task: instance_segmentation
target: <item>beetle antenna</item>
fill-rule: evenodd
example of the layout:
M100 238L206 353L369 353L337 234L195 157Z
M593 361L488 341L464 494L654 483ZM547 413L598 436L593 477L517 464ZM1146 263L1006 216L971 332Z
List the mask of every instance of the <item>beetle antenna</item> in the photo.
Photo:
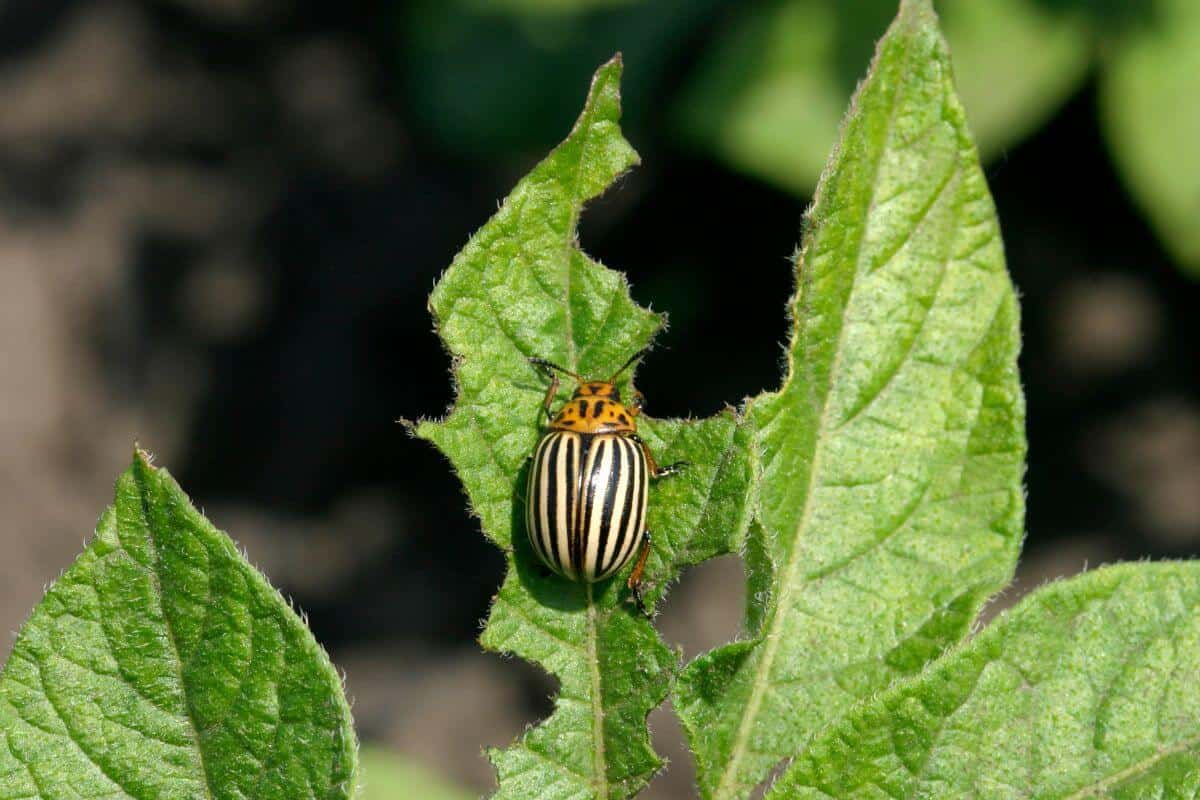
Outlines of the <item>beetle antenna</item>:
M579 375L543 358L537 357L529 357L528 361L535 366L555 370L571 377L582 383L584 380Z
M614 383L618 377L637 361L644 357L652 348L649 345L633 354L613 375L607 383Z

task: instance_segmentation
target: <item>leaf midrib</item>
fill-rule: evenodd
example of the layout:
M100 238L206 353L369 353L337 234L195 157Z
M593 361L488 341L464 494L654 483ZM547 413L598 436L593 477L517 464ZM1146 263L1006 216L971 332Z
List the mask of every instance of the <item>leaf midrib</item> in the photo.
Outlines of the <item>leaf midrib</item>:
M743 785L738 778L738 768L748 748L753 725L759 713L780 638L785 612L799 564L800 537L808 525L813 504L812 498L822 457L829 416L829 395L839 373L845 343L846 327L844 320L839 329L828 380L825 387L812 461L804 496L804 509L796 530L785 567L779 596L776 602L765 638L765 648L756 670L749 701L740 722L737 737L714 796L714 800L732 796L732 790ZM860 270L860 262L870 216L877 198L879 172L884 159L884 152L891 137L898 106L898 97L902 83L899 79L893 86L888 119L883 138L883 147L877 157L872 172L872 196L856 242L854 276L846 295L848 307ZM798 256L797 271L803 266L807 245ZM794 336L801 332L797 324ZM789 373L788 384L793 379Z
M598 655L597 613L593 595L593 585L587 582L586 587L587 613L587 644L591 689L591 697L593 716L593 735L594 739L593 756L594 782L597 793L597 800L608 800L608 790L605 745L603 731L604 714L601 698L601 679Z
M154 537L151 511L148 500L149 487L147 483L145 472L148 467L139 455L137 468L133 470L134 476L137 483L142 514L146 527L146 541L152 553L154 568L148 570L154 592L160 604L163 617L163 625L179 680L184 714L193 738L203 777L203 786L207 800L216 800L198 726L193 713L187 685L184 676L184 666L175 633L172 627L165 605L164 593L158 572L163 568L158 544Z
M591 688L593 750L593 780L597 800L608 800L609 795L604 736L604 713L601 692L602 688L598 655L597 612L591 583L586 583L586 646ZM595 117L595 107L591 107L581 118L582 139L574 171L572 193L574 202L565 243L564 268L564 312L569 364L574 372L579 373L578 355L576 350L571 295L571 264L575 233L584 202L579 189Z
M584 202L580 192L581 178L589 144L591 140L593 123L596 109L592 106L586 109L578 122L582 132L579 154L573 170L573 183L571 191L573 205L564 244L564 307L568 362L574 372L579 372L578 355L576 350L573 315L571 300L572 283L571 278L571 258L578 224Z

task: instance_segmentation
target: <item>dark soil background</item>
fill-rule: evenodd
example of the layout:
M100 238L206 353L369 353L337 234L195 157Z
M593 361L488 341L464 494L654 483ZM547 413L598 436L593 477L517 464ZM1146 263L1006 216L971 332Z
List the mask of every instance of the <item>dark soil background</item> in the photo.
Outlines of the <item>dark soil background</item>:
M447 364L424 305L434 280L521 174L565 134L583 99L591 71L626 39L628 135L646 162L585 214L580 237L587 252L630 275L636 299L670 314L672 326L638 376L653 415L703 415L776 384L793 251L806 202L679 149L661 108L720 26L722 7L710 1L669 19L646 12L627 24L605 15L588 46L561 58L522 37L521 25L459 25L460 56L426 57L448 33L437 8L363 2L306 4L291 0L27 0L0 5L0 627L15 631L44 589L78 554L137 440L176 475L194 499L302 609L347 676L362 737L407 752L480 792L492 781L480 748L507 743L547 710L553 683L533 667L480 652L474 641L503 564L479 533L446 462L426 444L407 438L396 418L439 415L451 400ZM1096 125L1094 86L1088 83L1039 132L988 166L1014 278L1022 293L1030 441L1028 543L1012 598L1048 579L1111 560L1193 556L1200 545L1200 287L1173 266L1117 181ZM735 559L693 570L672 594L659 626L691 655L736 635L741 612L742 579ZM676 762L645 796L690 797L691 768L668 712L652 716L659 745ZM494 85L478 86L479 65L496 73Z

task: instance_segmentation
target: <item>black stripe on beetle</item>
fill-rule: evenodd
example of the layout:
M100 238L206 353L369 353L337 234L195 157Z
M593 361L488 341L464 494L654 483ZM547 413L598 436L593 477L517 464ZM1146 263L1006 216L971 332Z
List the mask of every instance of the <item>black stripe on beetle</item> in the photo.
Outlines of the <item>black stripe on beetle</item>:
M534 553L552 571L568 579L590 583L609 578L638 558L627 583L639 608L643 610L639 587L649 548L645 521L649 478L673 474L687 465L682 461L659 469L646 444L637 435L637 418L642 402L625 407L615 384L616 378L642 356L638 352L609 381L587 381L546 359L532 358L531 363L553 378L542 405L548 416L559 383L553 372L566 373L579 382L572 398L553 418L534 452L527 493L527 531Z
M535 452L529 486L527 516L530 541L537 556L554 572L570 579L595 582L621 569L631 559L642 539L646 496L646 464L640 446L616 434L584 434L567 431L550 431Z

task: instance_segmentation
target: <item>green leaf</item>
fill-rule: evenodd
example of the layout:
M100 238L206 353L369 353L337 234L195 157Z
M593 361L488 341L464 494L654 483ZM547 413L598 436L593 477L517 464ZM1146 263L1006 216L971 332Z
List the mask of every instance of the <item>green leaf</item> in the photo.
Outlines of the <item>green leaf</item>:
M783 0L747 10L731 24L731 30L702 62L678 105L679 129L697 147L714 153L736 168L800 194L812 191L838 132L838 124L872 44L895 10L895 0ZM953 47L960 94L985 157L990 158L1016 143L1039 125L1081 84L1091 59L1090 31L1081 15L1048 12L1034 0L942 0L946 34Z
M340 678L303 623L265 579L241 558L234 544L195 509L174 480L139 453L117 483L115 504L101 517L94 539L77 561L48 592L22 630L0 679L0 798L136 798L140 800L349 798L355 789L356 742Z
M1117 164L1128 187L1175 260L1200 277L1200 118L1200 21L1200 5L1192 0L1161 0L1151 18L1132 28L1116 45L1100 81L1101 118Z
M913 672L965 634L981 603L1010 577L1019 548L1023 521L1024 406L1017 375L1018 310L1004 261L994 209L952 83L948 53L928 0L905 0L846 119L841 142L822 180L796 264L798 290L789 308L794 324L785 386L750 403L748 414L762 463L759 507L746 552L750 584L749 623L756 636L698 658L679 677L676 702L697 759L700 787L707 798L741 797L854 702Z
M407 800L412 797L421 800L474 800L475 794L446 780L414 760L376 746L363 748L361 755L361 790L354 800Z
M562 680L553 715L510 748L492 753L503 798L620 798L634 794L662 764L651 748L644 717L664 699L678 659L629 603L623 575L589 588L552 575L538 565L525 536L523 496L528 458L541 434L545 379L528 364L528 356L544 356L584 375L609 376L660 329L663 320L632 302L624 277L590 260L577 248L576 225L583 206L637 161L635 153L621 135L619 124L619 58L597 70L584 110L568 138L515 187L494 217L475 234L436 286L430 301L439 333L453 356L458 399L445 421L420 423L416 434L435 443L453 462L486 536L507 553L508 570L480 642L489 649L516 654L539 663ZM746 527L752 494L747 430L731 411L702 421L644 419L638 428L661 463L688 459L690 470L652 485L648 517L655 546L647 568L648 600L653 604L681 567L737 548ZM621 391L628 398L631 387L628 377Z
M858 708L815 740L768 795L770 799L911 797L1166 798L1196 797L1200 786L1200 567L1194 563L1122 564L1049 585L1029 596L964 646L943 658L917 679L898 685Z

